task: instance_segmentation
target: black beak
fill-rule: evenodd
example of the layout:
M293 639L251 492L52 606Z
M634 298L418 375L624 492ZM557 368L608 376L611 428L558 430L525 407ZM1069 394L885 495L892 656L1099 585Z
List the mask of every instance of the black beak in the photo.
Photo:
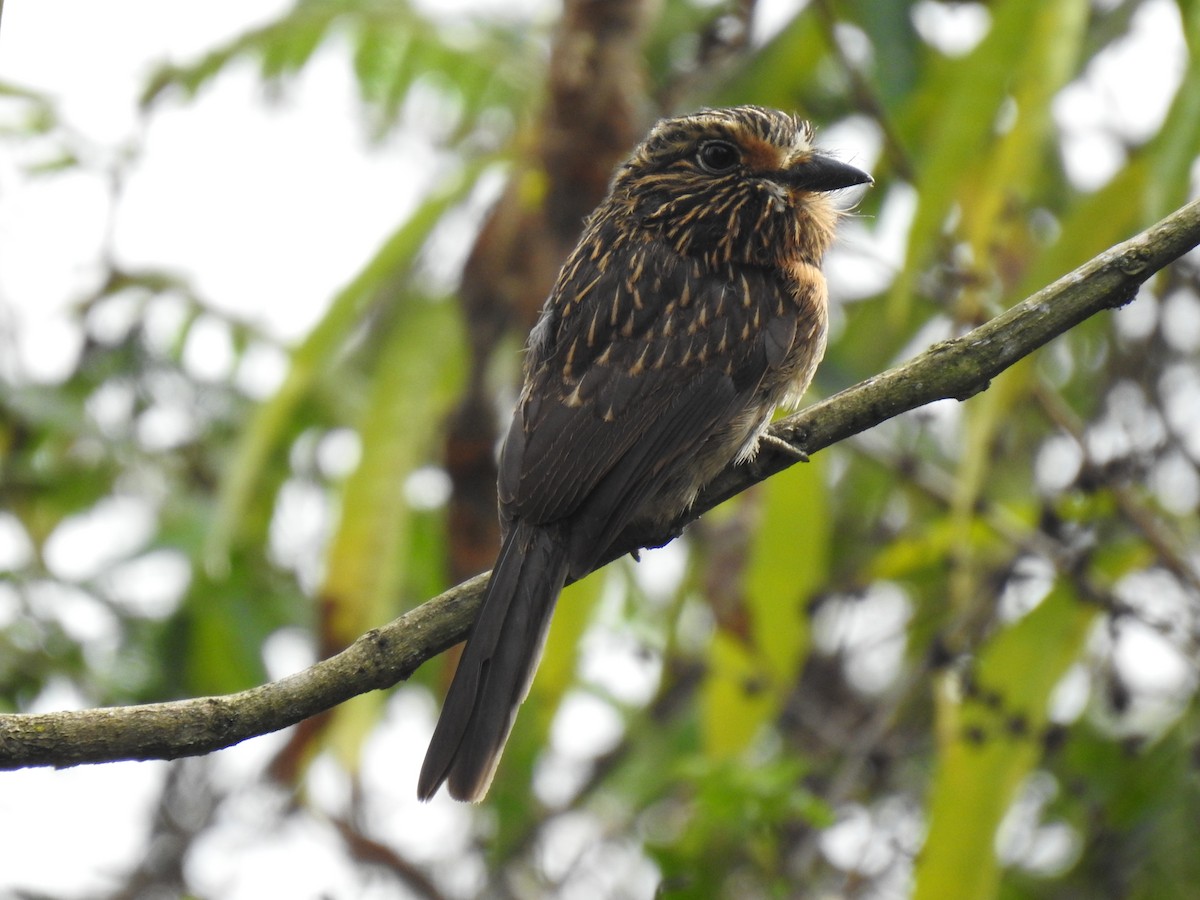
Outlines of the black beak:
M862 184L874 184L870 175L850 165L825 155L813 154L803 161L789 168L784 174L783 181L791 187L814 192L823 192L836 190Z

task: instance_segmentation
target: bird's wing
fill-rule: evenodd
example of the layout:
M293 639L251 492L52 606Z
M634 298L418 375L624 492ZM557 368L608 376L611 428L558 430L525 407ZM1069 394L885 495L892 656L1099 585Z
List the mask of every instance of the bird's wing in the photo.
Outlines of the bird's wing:
M714 434L735 442L726 451L730 457L757 424L755 396L767 372L782 365L799 326L795 305L787 300L779 278L763 269L728 279L702 273L700 267L662 247L654 252L610 265L593 280L572 279L591 286L583 294L555 298L530 347L529 386L515 414L502 455L499 488L504 513L531 523L549 523L573 516L571 570L575 576L595 560L677 466L688 466Z

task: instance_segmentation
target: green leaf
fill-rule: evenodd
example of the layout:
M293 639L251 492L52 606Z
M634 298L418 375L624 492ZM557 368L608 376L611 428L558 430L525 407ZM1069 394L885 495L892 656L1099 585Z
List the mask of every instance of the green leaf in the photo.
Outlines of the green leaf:
M702 740L706 755L713 760L727 760L735 757L747 748L758 735L764 723L772 719L778 708L778 690L772 691L769 676L761 658L734 636L724 631L716 631L708 647L707 670L699 698L702 717Z
M747 57L739 70L717 90L715 98L705 98L714 105L735 105L741 103L752 103L786 109L796 108L801 90L812 82L819 65L828 55L827 42L815 15L799 15L758 52Z
M354 70L374 135L381 138L397 124L403 103L415 86L437 83L462 101L465 112L474 120L492 104L515 110L537 84L534 72L538 55L520 51L534 39L526 31L477 20L470 30L456 29L454 41L445 39L440 28L402 0L381 3L369 0L300 0L289 11L265 25L249 31L188 65L165 65L152 76L140 99L143 106L151 105L173 87L192 97L234 63L247 58L258 59L263 79L276 83L305 69L321 46L339 39L348 40L353 49Z
M807 465L796 467L780 477L770 479L762 486L763 508L751 546L745 577L745 593L755 647L774 682L774 691L780 703L793 684L807 656L809 639L807 603L829 578L832 531L827 482L827 457L815 456Z
M1002 106L1022 84L1031 87L1026 93L1028 108L1016 110L1018 117L1026 117L1029 132L1022 131L1011 144L1010 160L999 167L1029 163L1017 150L1030 144L1043 127L1050 91L1070 74L1081 33L1081 0L1050 4L1029 3L1024 0L1009 0L991 7L993 22L987 35L969 56L940 67L924 84L924 90L938 101L929 105L917 184L919 203L910 232L905 267L893 285L889 301L889 318L894 327L908 320L916 281L931 254L956 203L966 211L970 199L965 190L977 178L997 139L996 130ZM1008 187L1007 182L990 182L984 185L996 197Z
M402 563L408 556L412 513L405 499L405 481L426 458L459 387L465 367L462 327L457 307L449 302L431 303L408 297L397 304L387 341L376 362L370 395L358 428L363 451L359 463L341 488L339 520L326 556L326 575L320 591L325 644L344 647L370 627L383 623L396 614L403 581ZM362 742L376 722L384 696L377 692L336 709L328 739L349 769L354 770Z
M807 600L829 578L831 526L824 475L825 461L819 456L810 464L764 483L757 492L762 504L744 575L743 588L749 623L746 639L721 630L715 634L708 652L708 670L700 693L704 749L714 759L727 759L747 749L764 726L776 717L800 674L810 643Z
M400 568L407 551L410 511L404 496L406 479L429 455L464 372L463 334L458 308L450 302L431 302L405 297L398 302L387 340L376 362L367 403L357 426L362 448L359 463L341 487L338 522L326 557L326 575L321 591L332 633L345 643L395 614L402 581Z
M977 669L964 690L951 675L943 676L937 688L939 755L929 803L929 830L915 870L916 900L940 900L949 896L985 900L997 894L1000 872L994 849L996 830L1022 782L1040 758L1049 696L1069 666L1076 660L1098 609L1081 601L1068 584L1061 580L1040 605L1013 625L998 633L980 655Z

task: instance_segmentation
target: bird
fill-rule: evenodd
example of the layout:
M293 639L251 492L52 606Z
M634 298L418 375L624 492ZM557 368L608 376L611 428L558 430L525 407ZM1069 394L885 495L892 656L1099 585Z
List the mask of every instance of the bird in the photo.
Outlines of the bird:
M554 606L565 583L590 573L625 528L667 525L692 504L700 489L728 465L752 460L777 407L794 407L807 388L826 347L828 294L820 266L842 214L829 193L873 181L869 174L815 147L813 125L794 114L750 105L710 109L660 120L613 175L608 194L586 221L580 241L566 260L527 341L523 385L499 456L497 488L502 544L418 776L418 798L429 801L445 783L453 799L478 802L484 798L539 662Z

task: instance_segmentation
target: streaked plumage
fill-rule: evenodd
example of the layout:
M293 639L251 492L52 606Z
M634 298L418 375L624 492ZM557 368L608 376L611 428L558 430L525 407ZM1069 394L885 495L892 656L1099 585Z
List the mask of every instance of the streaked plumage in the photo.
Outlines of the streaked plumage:
M828 301L819 263L833 239L838 213L824 192L871 181L868 175L813 150L811 126L783 112L748 106L662 120L616 173L608 196L591 216L580 242L565 264L529 340L524 385L501 456L498 489L504 540L478 619L469 639L425 759L417 794L427 800L445 780L457 799L480 800L486 790L541 653L546 629L563 582L588 572L629 524L666 524L693 501L699 489L733 460L751 458L776 406L798 402L824 352Z

